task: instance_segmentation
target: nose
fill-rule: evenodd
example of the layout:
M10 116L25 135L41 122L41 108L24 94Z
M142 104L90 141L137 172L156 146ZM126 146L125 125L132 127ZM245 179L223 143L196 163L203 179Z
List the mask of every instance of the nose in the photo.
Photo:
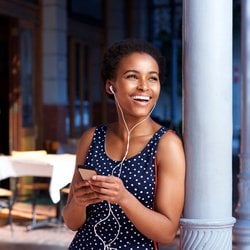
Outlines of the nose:
M143 91L147 91L149 87L148 88L148 84L146 80L142 79L138 82L138 84L137 89Z

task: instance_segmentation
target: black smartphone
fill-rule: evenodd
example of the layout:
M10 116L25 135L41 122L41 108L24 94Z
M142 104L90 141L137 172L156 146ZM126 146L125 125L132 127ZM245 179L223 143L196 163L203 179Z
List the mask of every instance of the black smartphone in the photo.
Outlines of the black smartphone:
M97 174L96 170L93 168L89 166L82 165L78 165L78 171L79 171L81 176L83 180L88 180L93 176Z

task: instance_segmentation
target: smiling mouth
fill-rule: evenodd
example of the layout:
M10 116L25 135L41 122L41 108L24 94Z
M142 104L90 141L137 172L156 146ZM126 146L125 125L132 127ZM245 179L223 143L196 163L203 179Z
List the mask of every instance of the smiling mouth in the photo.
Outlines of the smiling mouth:
M148 96L133 96L132 99L138 101L148 102L151 98Z

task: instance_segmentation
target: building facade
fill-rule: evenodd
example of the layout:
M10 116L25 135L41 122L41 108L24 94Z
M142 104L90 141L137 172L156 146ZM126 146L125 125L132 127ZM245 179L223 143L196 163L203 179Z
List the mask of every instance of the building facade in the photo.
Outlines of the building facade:
M128 37L135 37L149 40L159 46L168 58L174 57L178 65L174 63L173 75L169 75L169 81L175 86L174 92L165 87L157 107L155 111L155 117L159 120L171 121L171 116L175 118L175 125L180 124L181 116L181 74L177 66L181 66L180 57L181 43L177 41L180 37L181 31L181 1L158 1L144 0L134 1L120 1L104 0L87 1L65 0L0 0L0 37L1 49L0 58L1 81L0 88L1 98L0 153L7 154L12 150L28 150L42 148L52 141L66 142L70 139L77 139L85 128L101 122L112 121L115 106L107 100L99 77L99 66L103 50L114 41ZM176 40L177 51L172 56L169 52L172 47L172 37ZM178 16L178 22L173 19ZM171 102L173 109L169 109ZM173 61L169 60L169 65Z
M162 87L162 94L154 114L155 118L164 123L179 129L182 119L182 48L182 32L183 28L182 19L182 7L183 3L187 5L188 1L152 0L89 0L0 0L0 153L8 154L13 150L29 150L40 149L45 147L51 149L53 142L67 142L74 139L78 140L83 130L99 123L112 121L115 107L113 103L107 100L99 75L100 63L103 50L114 41L128 37L142 38L151 41L160 48L166 57L168 65L167 84ZM218 218L214 218L216 204L210 204L210 210L201 212L199 206L203 206L201 196L196 196L191 192L185 209L188 220L183 219L184 234L189 235L189 229L196 230L200 225L200 221L191 221L198 213L203 220L210 211L211 226L216 227ZM232 87L234 91L234 122L236 130L234 144L228 143L227 150L233 148L238 154L240 124L239 120L240 100L240 72L239 47L235 47L233 58L233 81L234 85L225 87L227 91ZM186 23L185 30L194 31L192 16L196 14L200 19L200 23L211 29L203 15L199 16L194 10L207 4L212 15L216 9L223 14L224 7L231 8L226 0L221 1L219 6L216 0L210 1L191 0L188 6L194 6L186 9L191 21ZM205 97L202 101L209 100L208 94L210 89L203 88L190 76L185 86L190 92L194 88L190 95L195 94L194 99L186 99L186 110L195 101L199 102L194 107L199 107L201 92L195 92L200 88ZM209 172L205 181L198 178L204 173L197 160L191 165L196 167L197 182L208 183L209 188L208 192L204 189L200 195L207 193L215 200L221 198L215 194L211 180L213 171ZM189 157L197 150L196 155L202 155L201 147L194 148L194 144L187 145L195 139L195 134L193 138L186 137L187 148L191 149ZM230 216L232 207L227 206L226 216L221 210L222 219L229 218L228 227L230 236L233 221ZM191 111L185 115L190 119L189 127L184 124L190 136L193 129L192 125L197 116L192 117ZM232 170L230 159L231 155L226 155L226 161L225 171ZM191 45L196 44L199 38L199 26L195 37L187 36L192 38ZM206 123L210 132L213 125L209 127L202 111L199 117L201 122ZM187 187L192 191L192 172L188 170L190 186ZM233 191L228 187L221 191L221 197L228 192ZM230 183L230 173L226 173L224 183ZM228 24L224 23L228 30L232 18L227 16ZM215 164L211 161L208 165L212 171ZM203 52L210 48L212 54L214 48L209 45ZM194 74L198 75L205 72L196 70ZM206 147L212 151L211 144L207 143ZM228 205L231 201L230 197L225 200ZM227 75L232 73L227 67ZM202 156L207 157L209 150ZM215 71L210 62L205 60ZM221 106L221 99L216 99ZM189 56L190 62L195 59ZM194 54L200 52L190 50ZM206 58L200 55L200 60ZM212 138L207 136L208 142ZM219 80L215 79L220 87ZM227 124L222 121L228 130ZM226 132L222 127L221 132ZM232 132L228 131L226 136ZM194 203L198 204L195 208ZM220 183L219 179L216 184Z

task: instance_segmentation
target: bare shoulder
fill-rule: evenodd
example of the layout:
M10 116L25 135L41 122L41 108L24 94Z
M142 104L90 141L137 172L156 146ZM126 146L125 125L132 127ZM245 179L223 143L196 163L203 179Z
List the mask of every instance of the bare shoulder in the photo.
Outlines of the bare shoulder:
M172 130L168 130L162 137L160 140L159 145L159 149L165 150L169 149L169 150L173 149L177 149L178 148L183 149L183 145L182 141L178 135L173 131Z
M82 135L81 136L78 147L77 154L77 163L79 164L83 162L85 158L90 145L92 141L93 137L96 127L91 127L84 131Z
M80 143L78 144L80 144L84 143L83 144L92 140L96 127L92 127L90 128L89 128L83 132L80 139Z
M182 162L183 163L179 165L185 166L184 161L185 163L184 149L182 141L178 135L174 132L174 131L170 130L164 134L160 140L158 147L157 154L157 159L158 163L165 163L161 165L163 165L167 167L169 166L170 167L174 165L171 163L176 163L174 164L175 166L178 162Z

